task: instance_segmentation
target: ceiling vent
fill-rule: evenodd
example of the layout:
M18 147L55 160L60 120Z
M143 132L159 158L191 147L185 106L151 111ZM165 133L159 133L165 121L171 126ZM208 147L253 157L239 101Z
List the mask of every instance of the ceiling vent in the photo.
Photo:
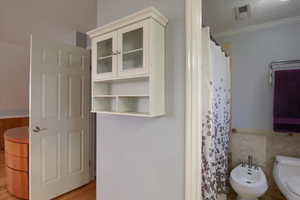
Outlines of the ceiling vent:
M251 15L251 9L249 4L248 4L246 5L245 5L238 7L235 8L235 14L236 20L244 20L250 17Z

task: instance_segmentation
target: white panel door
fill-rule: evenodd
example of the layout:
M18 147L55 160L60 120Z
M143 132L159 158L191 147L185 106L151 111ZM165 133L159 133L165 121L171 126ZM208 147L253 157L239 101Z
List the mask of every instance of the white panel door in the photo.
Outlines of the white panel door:
M89 101L90 92L89 90L90 72L90 54L88 50L83 49L55 42L33 38L31 41L31 60L30 83L30 166L29 174L30 188L30 200L45 200L53 198L88 183L90 179L89 174Z

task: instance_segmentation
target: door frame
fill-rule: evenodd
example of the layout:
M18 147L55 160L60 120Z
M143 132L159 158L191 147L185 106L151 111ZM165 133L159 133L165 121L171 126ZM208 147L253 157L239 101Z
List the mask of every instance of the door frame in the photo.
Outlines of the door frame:
M201 68L202 58L202 49L201 45L202 37L201 33L202 25L202 0L185 0L185 19L186 25L185 29L186 35L186 97L185 120L185 200L202 200L201 184L202 180L201 164L202 160L201 158L202 154L202 124L201 91L202 73Z

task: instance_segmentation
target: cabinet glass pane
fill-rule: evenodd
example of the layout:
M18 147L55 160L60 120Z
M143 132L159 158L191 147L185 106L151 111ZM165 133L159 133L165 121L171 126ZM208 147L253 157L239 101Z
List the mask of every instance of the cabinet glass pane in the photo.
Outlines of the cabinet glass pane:
M107 57L109 58L99 59L98 58L97 68L97 72L98 74L103 73L113 72L112 71L112 57Z
M123 51L126 52L134 50L143 48L143 28L141 28L123 34Z
M123 69L126 70L131 69L142 68L143 66L143 51L136 51L138 52L130 53L129 53L125 55L123 55Z
M123 70L134 69L143 67L143 28L141 28L123 34L123 57Z
M112 55L112 38L109 39L105 40L104 40L97 43L97 54L98 58L101 57L109 56Z
M112 38L109 39L105 40L104 40L97 43L97 72L98 74L103 73L107 73L112 72Z

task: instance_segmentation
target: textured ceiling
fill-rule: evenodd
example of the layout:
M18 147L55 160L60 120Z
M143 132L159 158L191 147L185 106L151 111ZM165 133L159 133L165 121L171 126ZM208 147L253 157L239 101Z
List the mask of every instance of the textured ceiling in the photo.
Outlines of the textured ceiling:
M289 18L293 17L300 16L300 0L289 0L284 2L279 0L203 0L203 22L205 26L210 26L214 34L220 33L246 27L251 25L255 25L278 20L285 18ZM234 8L237 7L242 6L250 3L251 9L251 17L247 19L240 21L235 20Z

